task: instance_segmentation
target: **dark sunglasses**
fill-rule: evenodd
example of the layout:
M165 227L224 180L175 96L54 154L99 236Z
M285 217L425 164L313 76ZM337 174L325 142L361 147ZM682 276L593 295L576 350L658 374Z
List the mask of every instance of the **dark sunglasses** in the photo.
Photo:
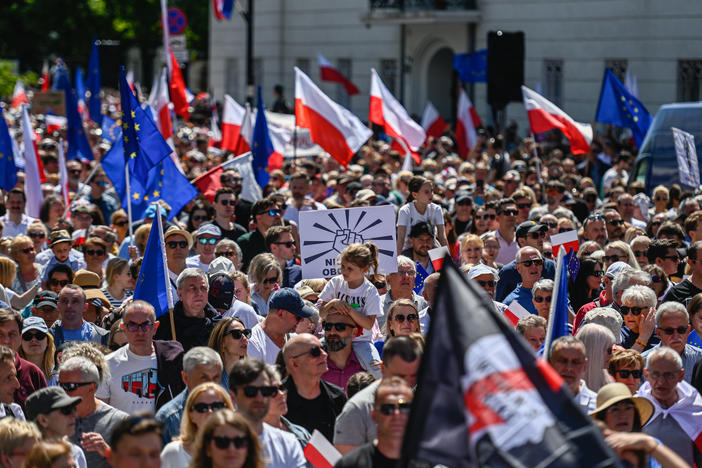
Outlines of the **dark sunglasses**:
M229 258L231 258L235 256L237 254L233 251L224 251L226 252L221 252L216 255L219 256L223 256Z
M316 358L320 356L321 356L323 349L319 346L313 346L313 347L309 349L309 350L292 357L294 358L298 358L309 354L311 357Z
M396 404L392 403L384 403L379 406L379 410L381 414L388 416L394 415L398 410L401 414L405 415L409 414L411 410L411 403L402 401Z
M531 267L532 265L541 266L543 263L543 259L531 259L529 260L518 262L522 264L526 267Z
M600 270L596 270L598 271L594 271L589 275L597 277L602 277L604 275L604 271Z
M216 238L199 238L198 241L200 244L204 245L211 244L209 245L214 245L217 243L218 239Z
M483 215L476 215L475 217L476 219L485 220L494 220L496 217L496 215L492 214L485 214Z
M221 200L217 203L219 203L224 206L235 206L237 202L235 201L237 200Z
M396 322L400 323L404 323L405 319L409 322L413 322L418 320L418 315L416 314L409 314L406 316L402 314L395 314L393 318Z
M89 385L95 382L59 382L58 384L64 391L69 392L70 392L74 391L80 387Z
M516 210L503 210L501 213L508 216L516 216L518 213L518 211Z
M663 256L660 258L665 259L672 260L676 262L680 262L680 259L678 255L670 255L668 256Z
M564 228L559 228L558 231L559 233L563 233L572 231L573 229L569 227L562 227Z
M585 199L586 202L591 203L595 202L597 198L595 196L589 195L591 196L586 196Z
M275 284L278 280L278 278L276 277L274 278L267 278L262 281L266 284Z
M387 285L387 283L385 282L374 282L373 284L376 288L377 289L381 289L386 287Z
M34 247L27 247L29 248L22 249L22 252L26 254L30 253L30 252L34 251Z
M213 402L211 403L197 403L192 406L191 409L198 413L202 414L210 411L214 412L225 408L226 406L224 402Z
M676 333L681 335L687 332L688 328L687 326L679 326L681 327L673 328L671 327L665 328L656 327L659 328L657 329L663 332L667 335L672 335Z
M533 239L538 239L547 237L546 236L546 232L544 231L538 231L540 232L536 232L528 233L528 236Z
M616 372L620 377L625 379L631 376L637 379L641 378L643 374L643 370L629 370L623 369L621 370L617 370Z
M634 250L633 252L636 257L648 256L647 255L647 250Z
M592 221L597 220L601 220L605 219L603 215L599 214L595 215L591 215L586 218L586 220ZM593 200L594 202L594 199Z
M286 246L284 247L288 248L292 248L295 244L295 242L293 241L289 241L287 242L273 242L273 244Z
M280 209L270 209L258 213L258 215L268 214L272 217L279 216L283 213L282 212Z
M59 286L63 287L70 283L69 282L68 280L62 280L50 279L49 282L50 286Z
M58 410L64 415L69 416L67 415L72 415L76 409L76 405L71 405L71 406L59 408Z
M558 225L557 222L542 222L540 223L546 226L550 229L554 229L557 228Z
M235 183L242 183L243 179L244 178L238 177L234 177L230 178L228 177L224 177L226 178L221 178L221 182L226 183L230 183L228 182Z
M623 220L610 220L606 223L609 224L613 226L617 226L625 224Z
M477 280L477 282L482 288L488 287L492 288L495 287L496 283L494 280L489 280L485 281L481 280Z
M204 215L203 216L195 215L193 217L192 215L192 220L197 222L198 221L204 221L208 219L208 217Z
M216 447L221 450L226 450L232 444L236 449L240 449L249 446L250 441L248 436L238 436L234 437L218 436L213 436L212 439Z
M248 385L243 387L243 391L244 395L248 398L254 398L259 392L264 397L270 397L274 395L278 390L278 388L274 386L258 386Z
M517 204L518 209L523 209L530 208L531 206L531 204L529 203L521 203Z
M30 341L33 339L40 341L46 338L46 333L39 331L33 332L29 331L23 334L22 335L22 339L25 341Z
M125 323L125 329L130 332L134 333L140 331L147 332L154 328L155 322L145 322L139 323L129 322Z
M461 206L470 206L472 205L472 201L469 199L465 199L467 200L461 200L461 201L456 203L456 205Z
M126 220L122 220L124 221L119 221L114 223L114 225L119 227L123 227L128 224L128 221Z
M101 256L105 255L105 251L103 250L101 250L89 249L85 251L86 254L92 256Z
M242 330L238 329L232 329L226 332L225 332L223 336L231 335L233 339L238 340L240 340L244 335L247 339L250 338L252 333L251 329L246 329Z
M325 322L324 321L323 326L324 331L328 332L334 329L339 332L343 332L348 328L354 328L354 325L349 324L345 323L337 323Z
M169 241L165 243L170 249L174 249L178 248L185 249L189 246L187 241Z
M613 263L619 261L620 258L624 258L618 255L612 255L610 256L605 256L603 257L605 261Z
M543 297L539 296L535 296L534 299L535 302L539 303L546 302L550 303L552 300L552 296L545 296Z
M45 238L45 234L43 233L35 233L31 232L33 233L28 233L28 235L29 237L37 239L41 238Z
M644 310L648 308L646 307L636 307L622 306L621 305L620 310L621 315L626 316L627 316L630 311L633 316L639 316L642 312Z
M73 174L79 174L83 171L80 169L72 169L74 170L69 169L68 172L68 173Z

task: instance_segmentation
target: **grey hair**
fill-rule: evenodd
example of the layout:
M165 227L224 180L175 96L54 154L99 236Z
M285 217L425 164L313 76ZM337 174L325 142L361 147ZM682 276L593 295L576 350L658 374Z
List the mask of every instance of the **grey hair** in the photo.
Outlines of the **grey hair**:
M614 336L616 345L617 344L621 343L621 328L623 324L623 319L620 313L616 310L610 307L597 307L587 312L583 320L583 324L587 323L596 324L603 326L610 330Z
M581 340L576 337L572 335L566 335L558 338L553 341L548 352L549 361L554 351L560 346L582 346L584 354L586 352L585 345Z
M243 257L242 251L239 245L234 241L230 239L225 238L218 242L215 248L215 253L221 252L223 249L231 247L235 251L238 262L240 264ZM239 265L234 264L236 268L239 269Z
M618 293L628 289L634 281L647 284L651 284L651 274L641 270L637 270L633 269L627 269L622 271L613 279L612 288L613 295L616 297Z
M549 214L548 209L540 206L538 206L530 209L528 216L528 219L534 221L538 222L539 219L543 216L547 214Z
M209 290L209 284L208 280L207 275L204 271L198 268L185 268L179 275L176 281L176 287L180 291L185 280L192 278L200 278L204 279L206 285Z
M553 291L554 287L554 283L552 279L541 279L536 282L532 288L532 294L539 290L548 291Z
M582 341L585 347L588 360L586 372L584 378L588 387L593 391L597 391L606 383L604 374L605 350L607 348L611 349L615 341L615 336L607 327L593 323L589 323L580 327L575 337Z
M400 267L411 267L414 272L416 273L416 266L415 262L406 256L400 255L397 258L398 269Z
M528 330L532 328L539 327L543 327L545 331L547 327L547 323L546 319L537 315L529 314L519 320L515 328L517 332L523 335Z
M650 365L655 361L662 359L667 359L675 363L678 370L683 370L683 362L681 357L676 351L669 347L661 345L653 348L647 356L646 359L646 364L645 368L648 370Z
M633 285L624 290L620 301L623 303L629 300L640 306L653 307L657 306L657 299L656 294L652 289L647 286L639 285Z
M189 350L183 357L183 370L188 374L193 371L196 366L203 365L217 365L222 371L223 367L222 359L219 354L211 348L204 346L198 346Z
M64 372L80 371L81 379L83 380L95 383L96 385L100 385L100 378L97 366L88 358L81 356L74 356L62 362L59 367L59 372Z
M633 249L635 245L641 242L646 241L650 243L651 239L648 236L644 235L639 235L635 237L630 241L629 246Z
M661 304L661 305L656 312L655 317L657 326L660 326L661 321L666 313L671 313L677 312L684 315L686 323L689 323L689 315L684 305L678 302L670 301Z
M558 219L562 219L564 218L568 219L572 221L577 230L577 228L580 224L577 218L571 210L567 208L563 207L559 207L554 210L552 214Z
M524 246L519 249L516 255L516 260L517 262L521 262L522 255L527 249L531 249L535 250L538 254L538 258L543 259L543 257L540 251L534 247L528 246Z

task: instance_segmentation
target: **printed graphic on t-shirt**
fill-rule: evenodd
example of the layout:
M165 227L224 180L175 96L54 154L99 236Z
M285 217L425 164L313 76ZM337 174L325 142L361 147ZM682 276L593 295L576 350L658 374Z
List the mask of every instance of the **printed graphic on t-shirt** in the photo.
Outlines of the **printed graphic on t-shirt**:
M122 389L126 392L132 393L141 398L154 399L156 398L158 389L159 387L157 377L157 369L152 368L138 371L131 374L125 375L122 378Z
M336 293L336 298L340 300L348 303L351 307L355 308L359 308L363 310L365 307L366 301L366 297L362 296L351 296L340 291Z

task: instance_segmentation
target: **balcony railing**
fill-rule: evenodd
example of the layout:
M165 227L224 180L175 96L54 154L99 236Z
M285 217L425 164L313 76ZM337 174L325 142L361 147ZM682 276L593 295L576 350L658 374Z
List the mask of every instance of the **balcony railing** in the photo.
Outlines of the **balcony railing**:
M370 10L383 9L405 11L433 11L456 10L473 10L477 8L476 5L477 0L370 0Z

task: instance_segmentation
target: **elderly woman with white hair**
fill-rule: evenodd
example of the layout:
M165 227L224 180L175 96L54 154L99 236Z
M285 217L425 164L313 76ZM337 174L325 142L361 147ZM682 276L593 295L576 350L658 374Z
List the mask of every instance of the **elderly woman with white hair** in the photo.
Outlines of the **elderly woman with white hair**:
M621 297L620 313L624 320L625 325L621 329L622 340L621 345L626 349L633 349L639 352L647 350L660 343L660 339L655 333L656 324L655 319L657 300L656 293L650 287L639 285L633 285L625 289Z
M584 378L588 387L592 390L596 392L604 385L614 382L613 378L609 374L607 370L609 362L612 356L613 347L615 340L613 333L607 328L601 325L595 324L586 324L578 330L576 337L584 343L586 352L587 362L586 372Z

